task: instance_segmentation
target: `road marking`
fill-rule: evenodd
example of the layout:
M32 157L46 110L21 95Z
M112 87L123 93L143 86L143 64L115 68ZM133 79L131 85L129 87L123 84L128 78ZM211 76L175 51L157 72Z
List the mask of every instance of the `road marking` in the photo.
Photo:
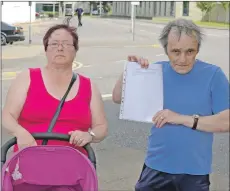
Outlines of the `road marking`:
M92 65L84 65L83 68L87 68L92 67Z
M15 79L18 73L20 73L20 71L15 71L17 72L2 72L2 76L1 74L2 78L1 79L2 81L5 80L10 80Z
M148 47L159 48L160 46L160 44L151 44L153 45L149 44L151 45L128 45L123 47L128 48L132 47L136 48L136 47L138 48L141 47L139 48L144 47L142 48Z
M73 61L72 71L73 70L74 71L83 67L83 64L81 62Z
M147 48L151 47L156 48L160 48L162 47L158 44L144 44L142 45L113 45L115 46L109 45L104 45L92 46L88 46L86 47L95 48Z
M155 55L158 56L164 56L166 54L157 54L159 55Z
M15 79L16 77L21 71L13 71L15 72L9 71L11 72L2 72L2 76L1 74L2 78L1 79L2 81ZM72 67L73 71L74 71L84 66L83 65L81 62L74 61Z
M124 63L128 62L128 60L119 60L117 61L114 62L120 64L126 64ZM163 54L158 54L154 56L160 57L158 56L165 56L165 54L161 53Z
M207 36L222 37L228 37L230 35L226 34L218 34L220 35L215 34L207 33Z
M141 26L153 26L157 28L164 28L164 26L159 24L155 24L151 22L147 23L142 23L141 21L139 22L135 23Z
M115 63L121 63L124 64L122 63L129 61L127 60L117 60L119 61L115 61Z
M152 47L157 48L161 48L161 45L159 44L155 44L153 45L152 46Z
M156 33L152 33L154 32L143 30L143 29L139 31L141 32L145 32L155 35L159 35Z
M112 96L112 94L102 94L102 97L103 99L107 98L111 98Z

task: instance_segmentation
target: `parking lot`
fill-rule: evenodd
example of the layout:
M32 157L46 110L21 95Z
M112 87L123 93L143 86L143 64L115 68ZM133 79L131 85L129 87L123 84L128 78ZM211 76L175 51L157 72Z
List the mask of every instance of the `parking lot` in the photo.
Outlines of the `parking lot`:
M131 27L131 23L129 20L115 19L111 23L111 19L101 19L87 17L83 17L83 27L78 29L80 48L75 60L77 67L74 69L81 74L88 76L97 84L103 97L105 106L106 113L109 124L109 135L102 143L93 145L96 153L98 165L97 171L100 184L100 190L134 190L134 186L139 176L145 155L147 139L151 126L146 124L129 122L118 120L119 109L119 105L114 104L111 99L112 89L117 79L123 70L124 65L128 55L139 55L148 58L151 62L161 60L168 60L158 41L158 36L163 26L164 25L141 21L136 21L136 32L135 41L132 40ZM39 67L46 64L46 60L44 50L42 44L42 38L46 30L52 25L56 23L62 23L63 20L55 20L33 25L32 30L32 44L30 45L28 39L28 25L23 25L26 40L2 47L2 68L4 73L2 81L2 104L3 104L9 87L12 81L21 70L31 67ZM203 43L198 58L217 65L223 69L227 76L229 76L229 34L228 30L204 29L206 36ZM228 191L229 185L229 134L216 134L213 149L213 173L211 176L212 186L212 191ZM2 139L3 143L11 137L3 130L2 133ZM74 19L71 24L76 26L78 20Z

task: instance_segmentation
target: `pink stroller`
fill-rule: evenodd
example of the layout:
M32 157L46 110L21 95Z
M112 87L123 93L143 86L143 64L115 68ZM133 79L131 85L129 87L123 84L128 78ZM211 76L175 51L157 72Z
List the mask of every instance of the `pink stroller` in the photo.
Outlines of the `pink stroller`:
M38 146L28 147L13 154L6 163L6 156L10 147L16 144L16 138L9 140L2 148L1 158L2 168L2 191L98 191L98 183L96 175L96 158L93 150L89 144L84 146L88 154L89 159L79 151L69 146L56 146L46 145L48 140L54 140L69 141L70 136L51 132L58 118L60 112L65 102L65 99L77 76L73 72L73 76L67 91L60 102L60 103L48 129L48 133L44 133L32 134L36 140L44 140L42 145Z
M96 175L96 160L94 152L90 145L86 145L85 148L88 154L89 159L83 154L72 147L64 146L53 146L45 145L30 147L24 149L13 154L7 162L5 162L8 149L16 143L16 139L14 138L6 143L2 148L1 163L2 161L2 191L98 191L98 183ZM39 140L43 139L68 141L70 136L66 135L53 133L38 134L33 134L34 138Z

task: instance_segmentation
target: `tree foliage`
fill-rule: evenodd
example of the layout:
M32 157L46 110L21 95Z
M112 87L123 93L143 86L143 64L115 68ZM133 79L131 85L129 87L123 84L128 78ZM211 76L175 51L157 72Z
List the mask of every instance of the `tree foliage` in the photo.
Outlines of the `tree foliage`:
M197 2L196 5L202 12L203 13L210 13L213 8L216 4L216 2L208 2L202 1L204 2Z
M229 8L230 2L225 1L221 1L223 2L220 2L225 11L227 11Z

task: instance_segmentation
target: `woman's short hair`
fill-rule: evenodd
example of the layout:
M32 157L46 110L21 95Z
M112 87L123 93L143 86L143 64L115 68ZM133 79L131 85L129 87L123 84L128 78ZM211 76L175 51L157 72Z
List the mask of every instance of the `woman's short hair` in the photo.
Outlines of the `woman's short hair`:
M73 44L74 46L76 51L78 51L79 48L78 43L78 36L76 32L77 29L74 27L68 26L70 25L62 24L59 24L55 25L48 29L48 30L45 35L43 39L43 43L45 51L47 51L48 43L49 39L53 32L59 29L65 29L66 31L70 33L73 38Z

